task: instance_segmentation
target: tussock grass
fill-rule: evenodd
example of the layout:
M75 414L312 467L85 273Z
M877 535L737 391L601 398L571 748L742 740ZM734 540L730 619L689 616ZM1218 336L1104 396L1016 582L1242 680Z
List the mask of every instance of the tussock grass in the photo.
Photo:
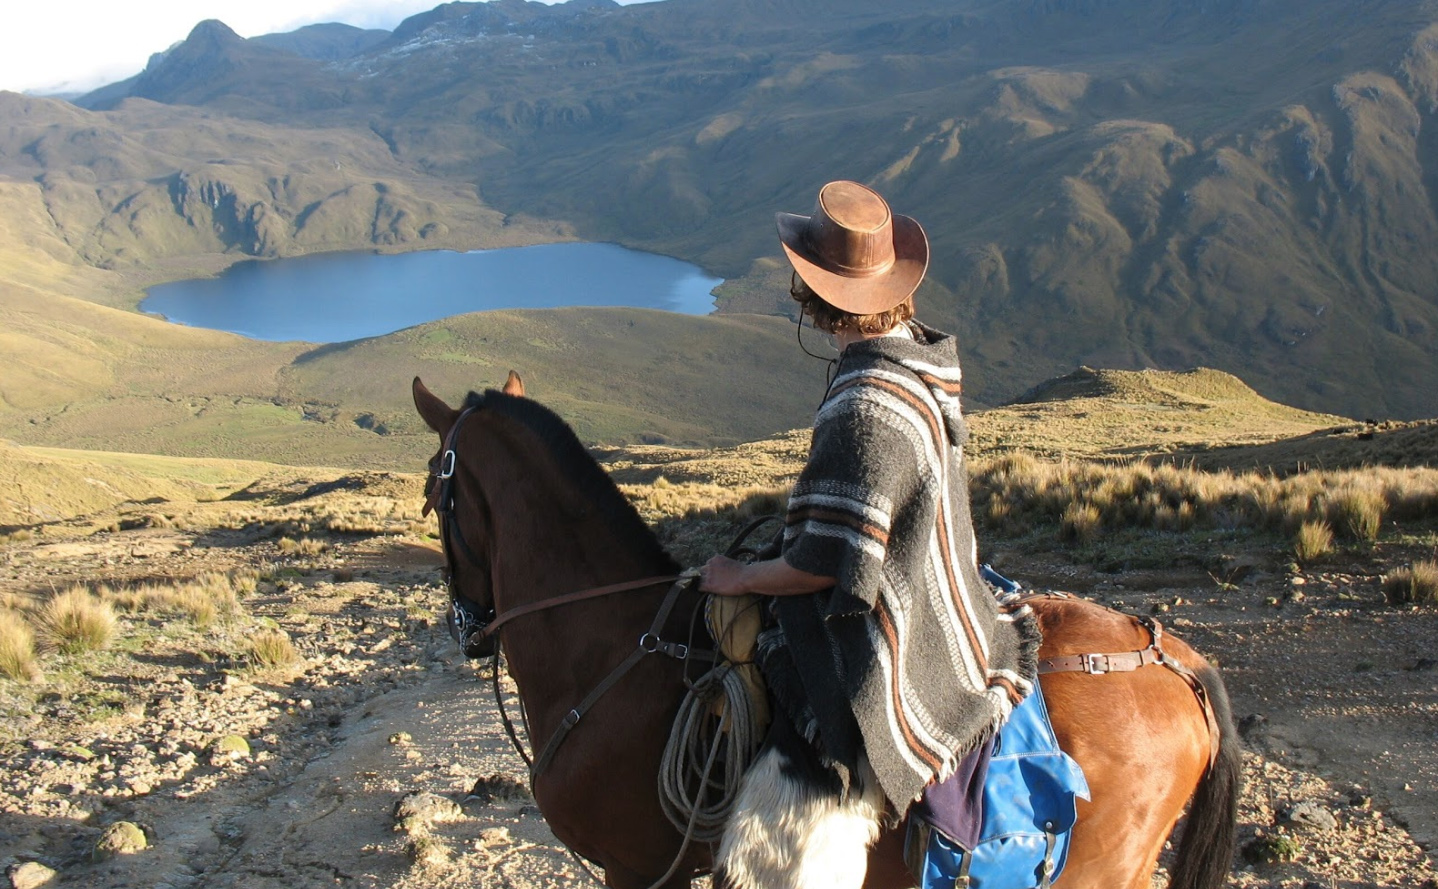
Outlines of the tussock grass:
M64 654L76 654L105 649L114 639L117 629L117 620L112 606L84 587L73 587L49 599L39 610L38 619L40 638Z
M1309 564L1331 553L1333 549L1334 534L1329 524L1322 520L1310 520L1303 523L1299 528L1294 540L1293 549L1296 558L1302 564Z
M1410 566L1396 570L1383 578L1383 589L1387 601L1392 604L1431 604L1438 603L1438 562L1427 560L1413 562Z
M1382 524L1383 515L1388 507L1384 491L1371 480L1363 477L1355 477L1333 494L1328 506L1332 524L1346 532L1354 540L1368 542L1376 540Z
M1087 503L1075 501L1066 506L1060 520L1060 529L1063 539L1086 543L1096 538L1102 527L1102 509L1096 504L1091 502Z
M1028 455L1015 454L977 463L970 482L976 520L991 530L1013 535L1056 524L1063 538L1086 543L1097 528L1135 528L1168 531L1245 529L1296 534L1308 523L1325 522L1353 541L1372 542L1379 536L1385 516L1411 520L1438 518L1438 470L1425 468L1318 471L1283 477L1258 472L1206 471L1164 464L1071 461L1041 462Z
M0 674L16 681L24 682L38 679L41 673L36 657L35 636L24 616L15 610L5 609L0 611Z
M259 577L252 572L241 571L232 573L210 572L189 580L166 584L145 584L113 591L106 587L96 589L100 596L122 610L133 613L181 614L199 627L210 626L220 619L236 616L240 610L240 599L256 590Z
M330 549L330 544L320 539L306 536L296 539L289 537L282 537L277 542L277 547L282 554L289 555L299 555L312 556L322 554Z
M278 629L265 629L254 634L247 642L245 648L245 656L252 669L258 672L280 672L294 667L300 660L299 654L288 634Z

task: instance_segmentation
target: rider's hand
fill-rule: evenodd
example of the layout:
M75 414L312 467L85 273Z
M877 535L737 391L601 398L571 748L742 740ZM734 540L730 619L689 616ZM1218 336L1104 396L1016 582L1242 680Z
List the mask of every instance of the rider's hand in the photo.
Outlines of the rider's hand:
M722 555L714 555L700 570L700 590L714 594L726 596L741 595L749 591L744 584L743 573L746 567L745 563Z

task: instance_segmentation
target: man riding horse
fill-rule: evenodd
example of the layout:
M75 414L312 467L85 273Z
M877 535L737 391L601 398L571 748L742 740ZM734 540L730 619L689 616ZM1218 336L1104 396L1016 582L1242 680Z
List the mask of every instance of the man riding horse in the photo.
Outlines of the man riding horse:
M780 555L748 564L717 555L702 568L702 589L720 595L771 595L777 626L760 636L760 659L778 705L765 749L747 776L720 851L716 870L729 886L861 886L868 852L882 825L900 817L928 784L949 778L971 753L985 745L1034 685L1039 631L1027 606L1005 608L979 573L963 450L967 432L960 410L960 370L955 337L914 321L913 294L926 272L930 248L918 221L892 213L878 193L852 181L825 184L811 216L780 213L777 219L780 241L794 269L790 293L818 329L832 334L841 356L816 417L808 460L791 494Z

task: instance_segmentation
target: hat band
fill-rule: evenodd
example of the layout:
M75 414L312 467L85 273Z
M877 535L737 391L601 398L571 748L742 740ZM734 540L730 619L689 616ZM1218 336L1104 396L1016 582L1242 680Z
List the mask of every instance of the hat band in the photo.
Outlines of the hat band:
M891 257L876 265L854 266L835 261L824 255L815 243L810 231L806 230L804 239L813 258L818 260L818 264L826 270L844 277L859 279L875 277L888 273L896 263L896 257Z

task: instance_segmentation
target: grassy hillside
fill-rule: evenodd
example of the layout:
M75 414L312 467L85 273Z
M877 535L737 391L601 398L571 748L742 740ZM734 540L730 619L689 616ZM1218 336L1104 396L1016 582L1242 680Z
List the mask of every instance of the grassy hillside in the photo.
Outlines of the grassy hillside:
M423 377L429 387L455 404L467 390L501 385L510 368L521 372L529 392L562 414L586 441L715 444L735 443L807 424L823 393L825 365L804 356L794 343L794 324L778 318L740 315L695 317L642 309L566 309L477 313L415 327L386 337L320 348L299 358L283 373L283 391L295 398L304 397L322 403L372 406L364 425L383 426L387 433L420 433L429 438L410 401L408 385L397 386L379 370L393 368Z
M534 392L565 413L585 441L729 444L806 424L823 390L825 365L803 356L793 342L793 324L778 318L750 316L697 317L634 309L492 312L459 316L375 339L320 347L299 343L262 343L219 332L194 330L60 295L41 296L0 288L1 341L14 357L1 382L0 434L30 444L190 456L265 459L279 464L420 467L433 443L412 408L409 385L415 374L456 403L467 391L501 384L511 367L524 374Z
M196 502L223 498L259 480L286 475L286 468L252 461L210 460L130 454L24 447L0 439L0 528L48 524L109 510L126 503Z

